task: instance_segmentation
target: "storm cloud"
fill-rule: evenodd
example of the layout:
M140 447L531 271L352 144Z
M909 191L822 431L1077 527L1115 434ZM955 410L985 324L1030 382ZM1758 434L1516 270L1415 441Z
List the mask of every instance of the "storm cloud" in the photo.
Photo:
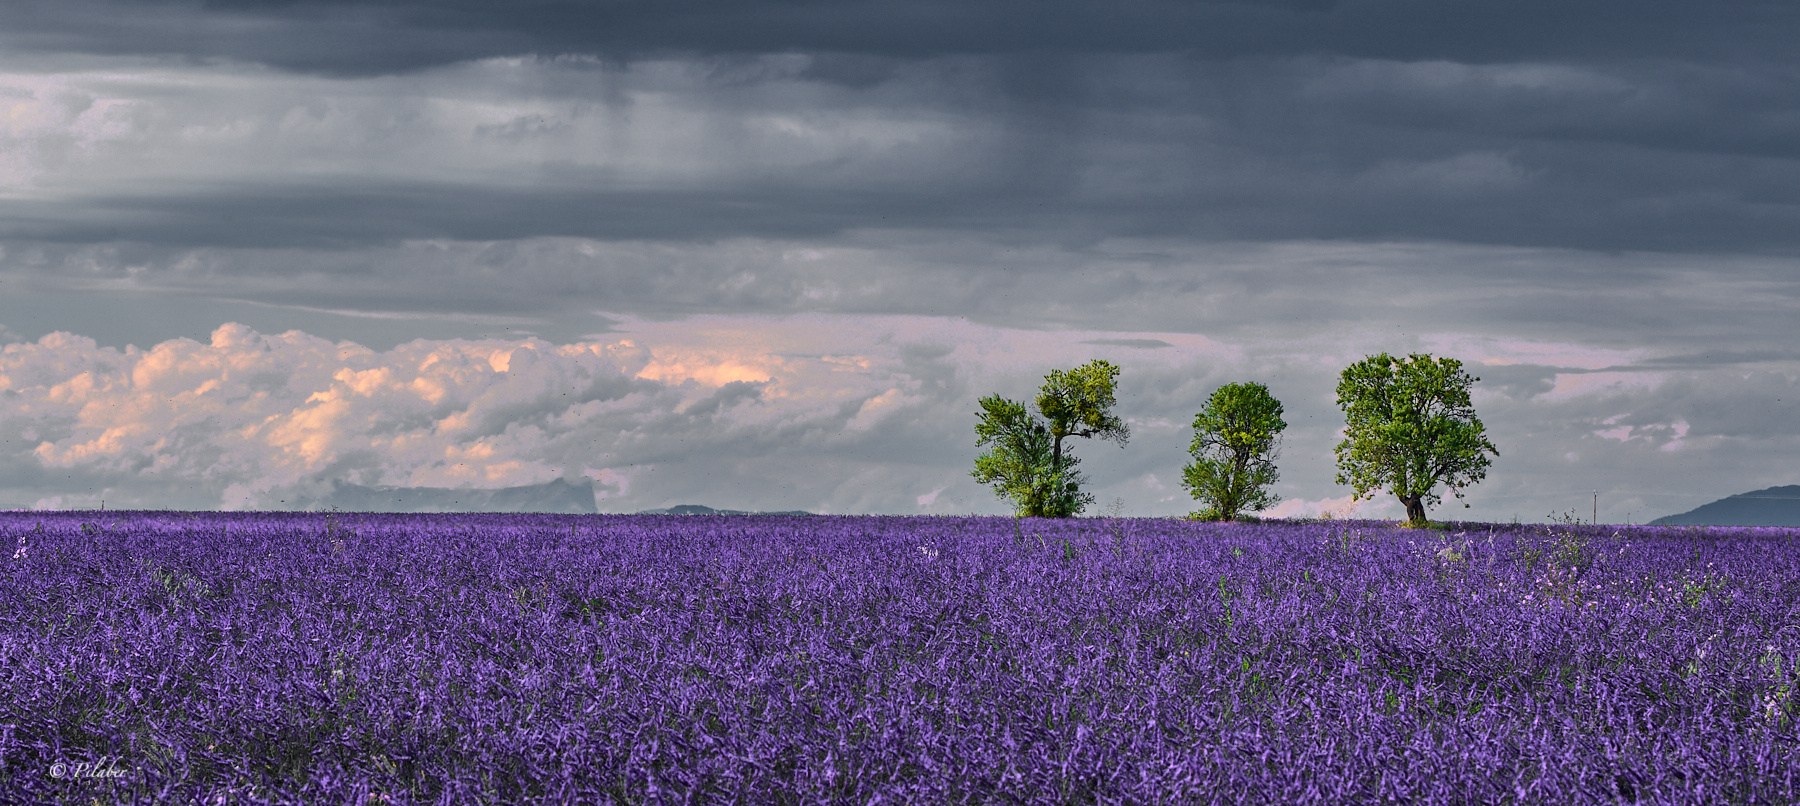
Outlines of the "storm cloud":
M1503 454L1464 515L1532 518L1609 490L1612 519L1669 514L1727 494L1797 481L1800 285L1800 9L1772 3L1054 2L38 2L0 7L0 333L8 347L11 444L0 487L16 503L130 500L145 505L262 506L301 486L331 483L501 486L580 476L599 479L613 510L696 503L747 509L1001 511L968 477L973 400L992 391L1023 398L1047 370L1105 355L1123 366L1134 444L1087 460L1100 492L1145 515L1187 511L1178 480L1188 420L1218 383L1263 379L1289 404L1283 512L1348 508L1330 470L1336 371L1363 354L1423 350L1464 359L1483 379L1478 403ZM225 390L248 377L289 379L225 432L157 412L156 360ZM534 356L559 369L494 370L467 399L355 391L428 379L420 361L470 352ZM319 420L326 397L358 413Z

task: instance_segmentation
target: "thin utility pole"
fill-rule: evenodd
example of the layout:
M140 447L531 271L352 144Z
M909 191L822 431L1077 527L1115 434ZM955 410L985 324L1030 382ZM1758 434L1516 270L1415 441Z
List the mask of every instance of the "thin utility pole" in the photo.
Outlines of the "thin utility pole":
M1589 522L1593 525L1597 525L1597 490L1595 490L1593 494L1594 495L1593 514L1593 519Z

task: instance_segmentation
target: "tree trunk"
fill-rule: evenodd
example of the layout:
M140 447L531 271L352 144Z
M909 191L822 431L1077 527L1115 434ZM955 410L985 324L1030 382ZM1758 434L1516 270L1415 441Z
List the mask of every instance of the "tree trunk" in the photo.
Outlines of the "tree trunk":
M1247 458L1242 450L1234 450L1232 455L1225 487L1225 492L1219 503L1220 512L1223 520L1234 521L1238 519L1244 497Z
M1428 523L1426 513L1421 496L1414 496L1410 497L1398 496L1405 506L1407 514L1407 523L1412 526L1423 526Z
M1052 497L1044 501L1044 510L1042 514L1046 517L1068 517L1070 513L1064 512L1061 495L1066 491L1066 485L1059 483L1051 489ZM1051 471L1052 477L1060 481L1061 471L1062 437L1055 437L1053 443L1053 451Z

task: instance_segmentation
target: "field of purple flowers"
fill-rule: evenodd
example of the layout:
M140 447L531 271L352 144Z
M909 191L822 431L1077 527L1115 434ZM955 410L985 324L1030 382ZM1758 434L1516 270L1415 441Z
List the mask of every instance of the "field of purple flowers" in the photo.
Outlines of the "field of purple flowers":
M1411 531L1371 522L1220 524L1108 519L101 513L5 513L0 523L0 802L561 803L1792 803L1800 800L1800 530L1458 525Z

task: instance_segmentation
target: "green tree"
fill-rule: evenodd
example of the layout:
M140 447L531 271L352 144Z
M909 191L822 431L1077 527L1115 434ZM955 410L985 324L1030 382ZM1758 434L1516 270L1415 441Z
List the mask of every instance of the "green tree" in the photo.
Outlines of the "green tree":
M1073 468L1075 461L1066 462L1060 475L1052 473L1052 441L1049 427L1031 414L1025 405L994 395L980 400L983 411L976 426L978 446L992 444L992 448L977 458L973 475L979 482L991 485L997 494L1012 501L1020 514L1032 516L1057 516L1085 505L1079 490L1080 475Z
M1197 515L1205 519L1234 520L1242 513L1266 509L1280 500L1266 488L1279 479L1275 464L1280 432L1287 426L1281 417L1284 408L1261 383L1227 384L1214 392L1192 423L1195 434L1189 450L1195 461L1184 468L1182 485L1207 508Z
M1468 387L1478 379L1463 372L1461 362L1418 353L1399 360L1383 353L1353 364L1342 372L1336 398L1346 415L1346 436L1335 450L1338 466L1337 483L1353 485L1357 498L1372 498L1378 489L1387 488L1405 505L1408 525L1426 525L1426 509L1442 501L1434 489L1442 483L1460 499L1462 489L1484 479L1491 455L1498 456L1473 408Z
M993 395L982 399L976 427L977 446L993 446L978 458L972 475L980 482L992 486L997 494L1012 501L1019 514L1034 517L1068 517L1079 514L1095 498L1080 489L1086 478L1075 469L1079 461L1064 445L1069 437L1109 439L1125 445L1129 438L1128 425L1113 413L1118 367L1098 359L1069 371L1056 370L1047 375L1036 399L1036 414L1024 404Z

